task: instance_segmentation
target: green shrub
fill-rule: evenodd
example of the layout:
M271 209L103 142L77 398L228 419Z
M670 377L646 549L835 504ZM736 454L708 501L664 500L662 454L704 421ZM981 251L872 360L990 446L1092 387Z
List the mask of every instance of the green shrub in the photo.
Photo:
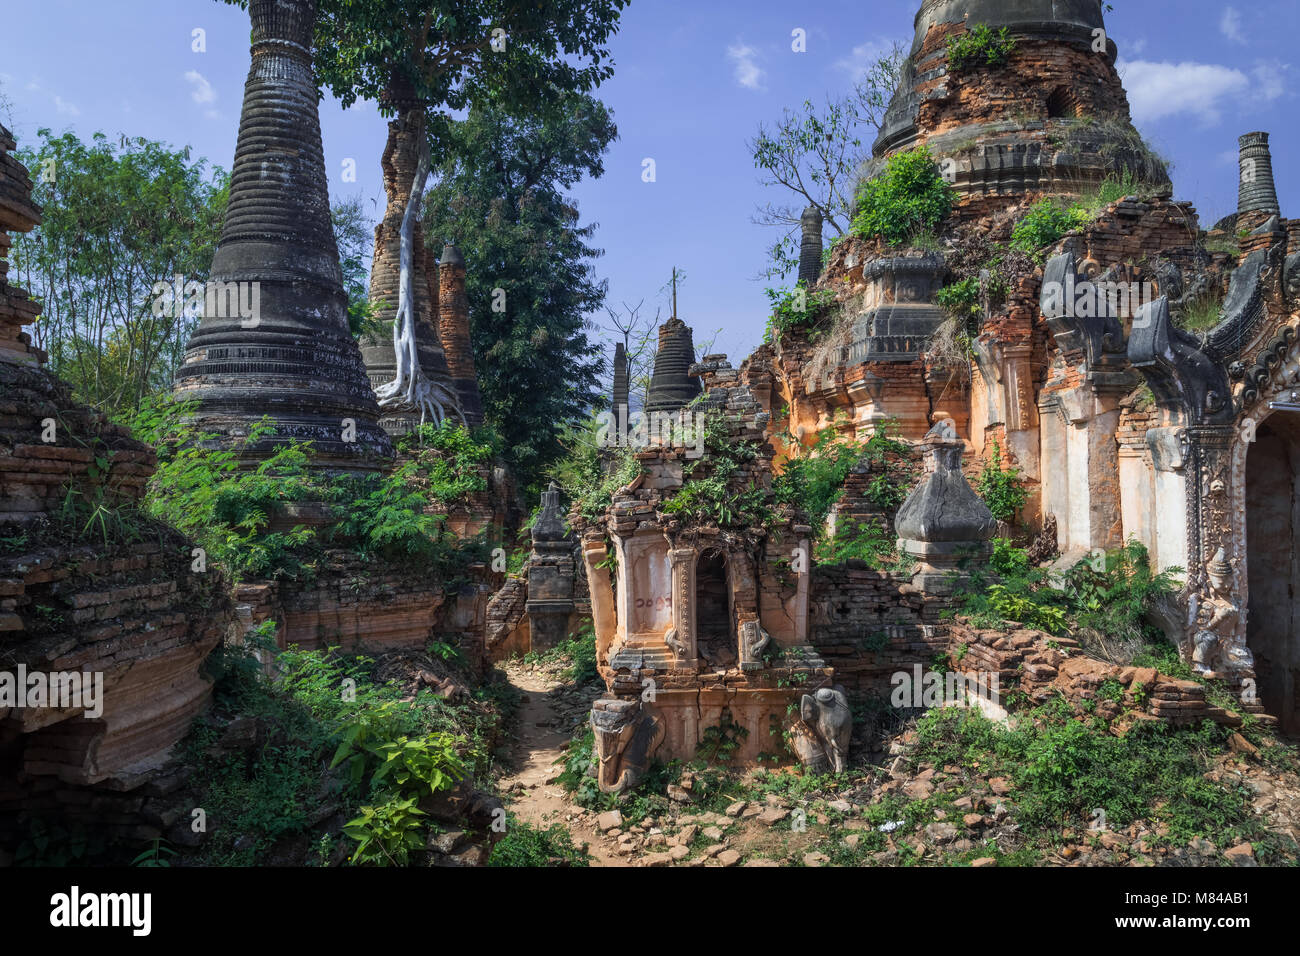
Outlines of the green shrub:
M752 478L743 487L736 487L736 476L745 470L758 456L758 445L753 441L737 439L730 435L728 421L723 413L711 412L705 415L704 455L685 465L683 486L661 506L664 513L699 522L711 522L721 526L739 526L754 527L769 524L771 515L766 493Z
M357 846L348 859L355 865L381 865L404 866L409 862L410 854L424 848L425 840L422 818L426 815L416 806L417 800L413 798L393 798L382 804L361 807L361 815L345 824L343 829L345 834L357 842Z
M769 288L765 290L772 306L764 340L770 343L784 333L800 329L812 328L832 309L836 298L833 290L827 289L809 293L801 279L792 290L780 290Z
M946 286L940 290L936 297L936 303L954 316L965 319L975 316L979 316L982 312L980 301L981 288L979 278L972 276Z
M1063 207L1054 199L1043 199L1033 205L1012 230L1010 248L1031 255L1041 261L1043 249L1055 243L1070 231L1080 228L1092 221L1092 217L1087 210L1079 206Z
M573 844L571 834L560 824L553 824L545 830L509 815L505 835L494 847L488 863L489 867L588 867L588 855Z
M1173 567L1157 573L1152 568L1146 546L1131 539L1124 547L1109 552L1100 560L1085 559L1066 572L1062 579L1062 589L1068 597L1073 615L1079 624L1114 639L1147 643L1163 641L1163 635L1145 622L1145 616L1156 600L1176 594L1180 588L1181 568Z
M560 760L562 768L558 781L565 790L573 794L575 803L587 809L592 809L600 805L602 796L594 771L594 730L587 722L572 738Z
M818 543L815 551L818 563L829 565L842 565L852 560L862 561L874 569L887 572L904 571L912 563L898 554L896 537L888 534L884 528L873 522L855 522L845 521L838 524L834 535Z
M898 153L890 157L881 173L863 184L858 192L856 204L858 210L851 227L852 234L866 238L882 237L889 245L900 245L935 227L949 214L955 200L955 192L942 178L927 146L921 146L912 150Z
M977 480L976 489L996 520L1010 522L1028 499L1029 493L1022 480L1022 474L1019 467L1003 468L1001 451L998 442L994 441L991 457L986 463Z
M1006 26L996 31L987 24L979 24L964 33L947 40L947 61L950 72L959 72L976 66L997 67L1005 65L1016 48L1016 41Z

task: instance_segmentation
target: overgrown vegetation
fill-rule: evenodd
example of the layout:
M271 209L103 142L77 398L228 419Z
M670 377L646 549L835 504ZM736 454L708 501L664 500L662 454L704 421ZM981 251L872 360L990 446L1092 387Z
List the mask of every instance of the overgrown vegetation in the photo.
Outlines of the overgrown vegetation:
M524 656L525 662L547 664L562 663L566 666L562 676L565 681L579 686L596 680L599 675L597 664L594 627L590 620L584 622L580 629L565 640L544 652L530 651Z
M995 440L989 457L976 482L976 490L996 520L1010 522L1028 499L1029 492L1024 483L1021 470L1015 466L1004 468L1000 444Z
M1053 245L1068 233L1082 228L1094 222L1112 204L1130 196L1135 196L1142 200L1149 200L1156 193L1156 187L1141 174L1126 166L1117 174L1111 174L1095 188L1084 191L1077 199L1070 201L1057 197L1048 197L1034 203L1013 229L1010 244L1011 249L1030 255L1038 262L1043 262L1045 249Z
M612 445L616 436L604 434L599 416L593 415L583 422L567 427L560 438L567 452L552 468L548 476L559 484L579 514L590 521L599 519L612 502L613 495L617 490L633 481L640 473L640 465L629 446Z
M412 696L399 685L378 680L375 660L363 656L347 657L333 650L304 652L293 648L277 653L264 633L255 645L224 648L208 663L217 681L217 712L237 714L259 727L253 747L233 748L224 744L222 720L200 717L183 747L197 806L203 806L211 827L198 853L202 863L248 865L303 841L324 824L326 843L345 836L354 844L348 856L354 864L404 864L423 848L430 821L420 803L470 772L486 776L493 764L499 717L482 690L478 700L456 705L423 688ZM272 661L268 673L252 651Z
M521 820L508 814L504 838L494 846L488 865L492 867L588 867L588 854L574 846L571 836L563 825L556 823L544 829Z
M1280 862L1285 851L1280 838L1267 832L1251 805L1249 791L1207 780L1214 755L1226 751L1230 731L1206 720L1198 728L1174 728L1159 722L1141 722L1122 736L1110 735L1099 720L1079 720L1060 697L1028 713L1008 729L987 719L976 709L942 708L927 713L918 724L914 761L979 769L980 775L1004 775L1014 782L1015 820L1024 828L1054 838L1064 826L1091 830L1101 818L1109 830L1142 822L1160 835L1152 840L1168 846L1184 845L1193 838L1210 836L1220 848L1242 841L1252 841L1264 862Z
M1064 205L1058 199L1048 198L1036 202L1013 228L1010 243L1011 249L1031 255L1041 262L1044 257L1043 249L1054 244L1066 234L1087 224L1091 219L1086 210L1076 205Z
M890 157L881 173L862 184L856 199L857 213L852 223L851 233L866 238L880 237L890 245L902 245L927 230L933 230L951 211L956 193L943 179L927 146L921 146L912 150L898 153Z
M971 578L959 593L959 609L976 627L1001 628L1020 625L1060 635L1068 631L1085 639L1088 632L1102 636L1112 652L1098 655L1127 664L1144 647L1164 644L1164 636L1147 621L1156 602L1178 592L1180 568L1154 572L1146 548L1134 539L1120 549L1085 559L1057 575L1031 564L1027 552L1005 539L994 539L994 552L987 568L971 568ZM1113 652L1121 647L1129 649L1122 655Z
M704 455L687 463L684 469L684 485L661 506L664 513L695 521L714 523L721 527L730 526L756 527L766 525L772 519L767 497L755 474L740 482L736 478L750 471L759 454L758 444L751 440L737 439L730 434L728 419L723 413L705 412Z
M204 551L203 560L224 568L234 577L311 578L323 547L343 543L364 557L379 557L399 564L417 561L445 575L451 587L467 564L482 559L483 542L460 542L445 529L445 515L429 511L431 498L448 505L487 487L478 469L493 456L493 437L488 432L469 434L457 423L425 427L402 442L407 459L388 475L324 475L309 467L309 443L285 442L254 467L240 467L239 448L218 448L187 419L193 407L165 400L146 403L130 424L136 436L158 449L158 466L145 501L151 513L193 538ZM318 503L329 519L323 531L304 522L290 526L281 517L288 503ZM250 448L273 436L274 424L265 419L251 429L243 448Z
M1006 26L995 31L987 24L979 24L965 32L947 40L947 60L949 70L956 73L978 66L993 68L1005 66L1016 47L1016 41Z
M875 570L898 573L903 573L913 567L913 562L897 553L897 540L880 523L869 521L844 521L837 524L834 534L818 542L815 551L817 562L827 565L842 565L852 561L862 561Z
M809 293L801 279L792 290L767 288L765 291L772 305L772 309L763 340L770 343L784 333L804 329L812 330L811 338L815 338L823 319L830 313L835 303L835 291L827 289Z
M898 460L906 454L906 446L893 437L894 423L887 423L864 442L841 439L834 428L823 429L812 449L800 457L787 460L783 472L772 481L776 503L794 506L805 513L818 539L824 535L827 517L834 503L842 496L845 480L855 467L867 467L874 474L867 487L867 496L886 512L896 510L908 493L909 477L898 470Z

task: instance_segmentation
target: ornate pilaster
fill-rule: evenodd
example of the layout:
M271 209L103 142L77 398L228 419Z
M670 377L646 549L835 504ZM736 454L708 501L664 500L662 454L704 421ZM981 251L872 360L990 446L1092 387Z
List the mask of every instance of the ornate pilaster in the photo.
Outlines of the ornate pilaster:
M698 663L695 594L695 575L697 552L694 548L671 548L669 552L672 588L673 626L668 643L674 652L678 666L695 668Z

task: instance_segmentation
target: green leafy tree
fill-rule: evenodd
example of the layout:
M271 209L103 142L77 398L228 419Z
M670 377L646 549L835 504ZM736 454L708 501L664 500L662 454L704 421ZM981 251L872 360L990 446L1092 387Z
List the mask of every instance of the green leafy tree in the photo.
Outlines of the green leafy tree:
M426 235L454 239L472 267L466 273L472 340L487 422L503 437L505 455L526 486L538 482L545 468L565 454L560 435L563 425L580 421L590 407L600 402L601 351L588 318L605 300L606 282L597 281L590 261L601 253L589 244L595 226L581 224L576 204L565 193L585 175L602 176L604 151L617 134L610 112L597 100L584 94L570 94L551 110L518 115L490 106L475 107L464 121L447 130L447 159L437 170L425 207Z
M549 108L570 91L588 92L613 73L606 43L615 31L626 0L546 0L536 3L499 0L318 0L314 64L318 81L348 107L359 98L377 101L382 114L401 120L389 129L390 143L414 152L394 160L396 166L413 169L410 185L398 188L406 212L400 227L402 274L409 276L414 254L414 236L434 150L441 152L447 135L458 126L450 113L474 106L492 106L521 113ZM432 411L438 384L427 381L416 357L415 307L408 280L400 282L396 320L397 371L395 380L380 391L381 403L412 402ZM398 138L398 124L413 135ZM245 8L248 0L224 0Z
M227 173L164 143L124 136L112 139L99 132L86 143L70 132L58 135L41 128L36 145L18 151L17 158L31 170L53 173L34 176L33 198L44 207L42 224L30 233L15 237L12 282L27 289L42 308L33 330L35 344L49 353L52 371L72 384L79 399L114 413L134 411L148 395L169 389L198 316L182 307L157 307L156 283L183 276L185 281L206 281L229 193Z
M757 209L753 222L782 229L783 234L769 250L770 263L764 273L765 278L784 277L798 266L801 215L806 207L814 206L822 213L824 229L839 238L847 234L853 214L853 183L864 160L862 132L881 129L888 104L898 85L906 51L897 43L885 54L875 59L849 93L839 97L828 97L823 107L806 100L798 110L785 109L780 120L770 126L760 124L756 137L747 143L762 185L780 187L787 202L768 202Z
M344 289L348 298L349 327L355 338L374 328L374 309L369 300L369 264L373 241L373 222L367 212L363 195L358 194L341 199L332 205L331 219L340 258Z

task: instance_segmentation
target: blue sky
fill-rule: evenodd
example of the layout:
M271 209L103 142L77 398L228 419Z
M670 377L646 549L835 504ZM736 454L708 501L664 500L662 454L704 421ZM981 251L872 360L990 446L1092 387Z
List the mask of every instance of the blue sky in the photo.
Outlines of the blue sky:
M759 186L745 144L761 122L779 118L783 108L847 91L859 69L894 39L909 44L918 0L825 0L801 5L771 0L632 0L612 46L617 74L599 93L613 109L621 134L607 157L605 177L574 190L584 221L597 221L598 274L610 280L610 304L647 302L642 314L653 315L674 264L687 272L679 297L681 316L696 328L697 343L718 332L715 347L737 363L761 341L766 311L765 282L755 281L773 232L750 222L756 204L786 198ZM142 136L184 146L228 169L233 158L248 51L247 14L212 0L1 0L0 89L11 102L13 126L21 142L31 142L38 127ZM1300 32L1300 4L1294 0L1218 3L1201 0L1115 0L1107 18L1139 129L1173 162L1176 196L1195 202L1205 226L1235 208L1237 134L1257 129L1270 130L1283 214L1300 217L1300 182L1294 174L1300 154L1294 39ZM345 111L329 100L322 107L323 135L333 195L382 197L379 163L385 137L385 122L369 104ZM807 53L792 52L790 34L798 27L807 33ZM205 30L206 53L192 51L192 30ZM642 182L644 159L655 159L657 181ZM342 181L345 159L356 160L357 182Z

